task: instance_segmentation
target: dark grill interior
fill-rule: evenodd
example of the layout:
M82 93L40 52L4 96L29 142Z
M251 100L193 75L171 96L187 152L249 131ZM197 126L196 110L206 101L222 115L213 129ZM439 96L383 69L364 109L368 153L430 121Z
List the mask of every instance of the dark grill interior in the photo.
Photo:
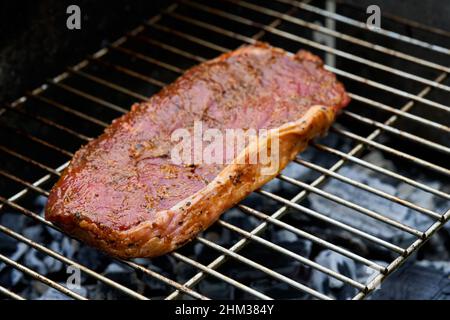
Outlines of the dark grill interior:
M186 1L175 3L128 34L11 104L0 110L0 203L0 292L9 298L43 298L67 296L71 298L230 299L258 298L333 299L365 298L450 219L449 168L450 140L449 93L450 33L440 30L429 29L397 17L385 16L381 32L370 32L365 27L365 10L349 5L338 5L336 13L322 1L299 2L288 0L264 1ZM215 225L177 252L155 259L115 260L64 235L41 217L46 196L75 151L90 139L99 135L110 122L128 110L134 102L145 100L194 65L240 46L257 41L265 41L294 53L302 47L320 56L329 63L325 68L337 74L352 96L352 102L325 138L316 141L276 179L225 214ZM83 290L68 289L66 267L73 265L81 269Z

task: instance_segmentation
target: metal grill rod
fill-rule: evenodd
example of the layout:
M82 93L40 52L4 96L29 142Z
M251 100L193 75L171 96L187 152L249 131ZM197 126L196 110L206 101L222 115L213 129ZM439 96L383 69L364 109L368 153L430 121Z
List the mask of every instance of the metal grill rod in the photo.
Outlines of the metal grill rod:
M66 91L86 99L109 109L120 113L125 113L129 111L112 103L98 98L85 92L82 92L68 85L61 82L57 82L53 80L48 80L49 84L53 85Z
M0 225L0 232L1 232L23 243L60 261L68 265L74 266L79 269L85 273L106 284L132 297L143 300L149 300L146 297L118 283L113 281L98 273L68 258L33 241L17 233L10 229Z
M382 15L388 19L407 26L418 29L421 29L428 32L437 34L446 37L450 37L450 33L449 31L423 24L413 20L395 15L387 12L383 12ZM349 7L356 8L360 10L364 10L366 9L352 3L341 2L343 0L334 0L341 5Z
M386 276L388 274L395 270L403 264L406 260L411 255L422 246L423 246L428 239L441 228L450 220L450 208L444 215L443 222L435 222L431 227L427 229L426 233L426 237L423 239L417 239L414 243L409 246L407 250L407 255L399 257L392 262L388 267L389 272L385 275L381 274L377 275L368 285L368 290L369 292L373 290L378 287ZM352 299L363 299L368 293L360 292Z
M371 163L340 151L335 149L318 143L312 142L311 145L324 152L334 154L344 159L352 162L372 170L386 175L399 180L424 191L428 192L446 199L450 201L450 194L441 191L411 179L387 169L377 166Z
M331 298L319 292L289 278L279 273L261 265L241 255L230 249L227 249L206 239L202 237L197 237L197 240L205 245L223 253L224 254L253 267L253 268L258 270L274 278L284 282L297 289L304 292L309 294L319 299L326 300L332 300Z
M385 91L390 92L405 98L411 99L447 112L450 112L450 107L430 100L384 84L347 72L325 64L325 69L347 78L354 80ZM252 38L227 30L212 24L190 18L183 15L171 12L168 15L177 19L235 39L251 44L255 44L257 41ZM248 26L253 26L258 23L252 20L226 12L201 5L195 4L195 7L200 9L203 8L206 12L216 14L224 17L232 21L244 24ZM287 39L289 39L303 44L303 38L275 28L261 24L260 27L269 32ZM313 41L310 42L322 47L324 47L320 50L325 50L325 48L330 48ZM222 52L226 52L230 49L224 48ZM445 70L445 72L450 72L450 68L449 70ZM188 0L186 3L190 3Z
M0 150L5 153L9 154L25 162L26 162L30 163L43 170L53 174L59 176L59 173L55 170L32 159L9 149L1 145L0 146Z
M365 290L366 286L346 276L340 274L315 262L312 261L284 248L278 245L264 239L256 235L253 235L248 232L229 223L222 220L218 224L241 235L252 240L272 249L276 251L292 258L300 262L324 273L356 288L360 290Z
M344 23L362 29L388 37L418 46L448 55L450 54L450 49L446 48L433 44L400 34L396 32L390 30L380 29L375 31L367 28L366 24L348 17L332 12L327 11L298 1L284 0L276 0L314 13L315 13Z
M11 291L10 291L2 286L0 286L0 293L2 293L8 297L12 299L19 300L25 300L22 296L18 295L15 293Z
M102 127L105 128L109 125L107 123L90 116L87 115L81 112L75 110L58 102L57 102L52 99L44 97L42 95L32 94L31 94L27 97L32 98L45 103L51 106L73 115L84 120L85 120Z
M25 112L17 108L13 107L9 105L5 105L5 110L11 111L16 113L20 115L34 120L35 121L43 124L57 129L65 132L81 140L85 141L89 141L89 138L86 136L78 133L62 125L56 123L44 117L31 114L32 113Z
M450 170L421 159L410 155L406 153L402 152L390 147L388 147L382 144L365 138L346 130L336 128L335 126L330 129L340 134L353 139L369 145L374 148L381 150L387 153L390 153L407 160L411 161L428 169L431 169L445 175L450 176Z
M412 114L399 110L379 102L370 99L365 97L360 96L354 93L348 92L349 96L353 99L357 101L362 102L369 105L379 109L385 111L408 118L408 119L446 132L450 132L450 127L444 125ZM141 35L134 35L133 38L143 42L158 46L166 50L199 62L203 62L207 60L206 59L189 53L178 49L178 48L171 46Z
M69 68L68 71L76 75L92 81L104 86L108 87L117 91L123 93L140 100L142 101L146 101L151 100L147 97L142 95L124 88L124 87L114 84L108 81L102 79L87 72L81 71L74 68Z
M47 148L51 149L66 156L71 157L73 156L73 153L64 149L58 147L53 144L52 144L33 135L31 135L21 130L15 128L7 124L3 123L2 122L2 127L7 128L8 130L13 132L19 136L23 137L32 141Z
M348 91L349 96L354 100L361 102L387 112L394 113L395 115L404 117L408 119L430 127L443 131L450 134L450 127L444 125L422 117L417 116L413 114L399 110L387 105L359 95Z
M406 139L411 140L415 142L426 146L444 153L450 154L450 148L418 136L402 130L385 125L375 120L373 120L350 111L344 110L343 114L353 119L357 120L366 124L371 125Z
M404 78L409 79L450 92L450 87L446 85L440 84L428 79L378 63L374 61L328 46L316 42L297 35L293 35L278 29L271 29L270 32L284 37L288 37L301 43L329 53L381 70L385 71ZM288 15L276 11L243 1L237 1L238 5L272 17L276 17L288 22L341 39L360 45L361 40L334 30ZM254 27L258 23L245 18L240 18L239 20L244 23L253 23ZM203 6L195 4L187 0L186 3L190 3L199 8ZM222 15L223 11L216 11L210 7L207 8L213 10L218 14ZM267 28L263 24L259 24L263 28ZM446 71L450 71L450 67Z
M385 272L385 267L374 262L335 245L329 242L290 225L278 219L275 219L259 211L241 204L237 206L245 213L250 214L260 219L296 234L301 237L316 243L326 248L339 253L380 272ZM400 254L404 254L406 250L402 248L387 242L360 230L333 219L308 208L295 203L291 201L286 201L285 206L294 205L296 209L308 215L323 221L366 239L371 241Z
M254 289L244 285L241 283L214 270L207 267L200 263L176 252L170 254L177 259L193 266L194 266L202 271L226 282L253 295L254 296L264 300L273 300L272 298Z
M49 193L45 190L28 182L21 179L2 170L0 170L0 174L5 177L9 179L19 183L34 191L38 192L47 197L48 197Z
M408 201L392 195L381 190L377 189L365 184L359 182L337 173L331 171L313 163L298 157L293 161L308 168L329 175L334 178L353 186L371 193L414 210L422 213L438 220L443 217L433 211L420 206Z
M10 259L2 254L0 254L0 261L1 261L18 270L30 276L51 287L72 298L78 300L86 300L86 298L70 290L63 286L44 276L27 267L16 262Z
M308 191L319 195L327 199L359 212L376 220L382 222L400 230L404 231L413 235L417 237L423 237L423 233L413 228L401 223L397 221L386 217L381 214L375 212L371 210L365 208L346 200L324 191L318 188L312 187L307 184L291 178L281 174L277 177L282 180L288 182L292 184L300 187ZM290 202L283 198L271 193L264 190L260 190L257 192L272 199L286 204ZM296 204L295 203L289 204L293 206Z

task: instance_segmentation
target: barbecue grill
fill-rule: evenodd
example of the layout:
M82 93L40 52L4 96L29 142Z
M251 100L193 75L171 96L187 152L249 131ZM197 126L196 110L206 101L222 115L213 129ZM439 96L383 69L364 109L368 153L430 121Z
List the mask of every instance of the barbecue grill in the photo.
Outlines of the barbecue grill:
M327 63L326 69L335 73L349 90L352 101L325 138L317 140L273 181L228 212L212 227L183 248L158 259L119 260L101 255L101 259L126 269L130 277L145 278L146 288L110 276L97 264L78 259L62 247L49 246L45 238L34 239L33 234L10 225L0 224L0 231L8 240L30 248L42 258L80 269L84 283L119 293L121 297L140 299L207 299L221 297L207 287L232 287L235 293L231 298L273 299L286 297L299 298L334 299L339 297L304 280L302 274L319 274L326 280L349 288L352 299L363 299L375 290L450 219L449 167L450 141L449 93L450 51L447 47L450 33L391 15L384 15L382 29L369 31L364 20L365 8L328 1L205 1L183 0L174 3L129 33L12 103L0 108L1 131L0 210L11 214L29 227L37 227L75 248L95 251L61 233L56 227L44 219L36 198L42 202L76 150L98 134L115 118L126 112L133 102L145 100L192 66L245 44L266 41L292 52L304 48L322 56ZM18 272L33 283L54 289L70 298L87 299L88 294L66 285L64 275L56 272L44 274L36 265L0 251L0 274ZM427 205L420 197L406 198L396 191L373 185L351 174L355 168L416 191L440 206ZM324 250L350 261L365 271L364 275L351 274L315 257ZM11 299L34 298L21 293L23 289L1 281L0 293ZM375 228L388 228L400 236L389 239L356 223L360 217L372 222ZM388 211L375 210L359 197L354 197L353 189L387 205ZM302 249L273 235L281 233L288 239L298 239L311 246L316 254L303 254ZM420 228L401 221L400 212L406 211L414 218L424 222ZM251 281L253 275L259 275L277 290L267 290ZM168 259L181 269L178 277L164 268ZM280 266L276 267L276 262L296 266L294 274ZM394 165L386 166L376 160L375 153ZM338 217L342 209L350 212L348 220ZM370 253L363 249L368 246L374 248ZM327 203L321 208L313 203ZM336 234L348 235L345 240Z

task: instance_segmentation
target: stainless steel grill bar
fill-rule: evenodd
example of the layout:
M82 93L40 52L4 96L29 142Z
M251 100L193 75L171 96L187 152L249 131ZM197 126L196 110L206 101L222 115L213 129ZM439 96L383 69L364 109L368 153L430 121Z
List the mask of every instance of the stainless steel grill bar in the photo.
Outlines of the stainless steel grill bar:
M403 35L393 31L382 29L375 31L368 29L365 23L350 18L333 12L329 12L325 10L298 1L284 0L276 0L278 1L321 15L325 17L330 18L355 27L371 32L375 32L391 38L418 46L448 55L450 54L450 49L446 48L423 41Z
M26 156L20 154L3 146L0 145L0 150L19 159L23 161L31 164L43 170L55 175L59 176L59 173L55 170L32 159Z
M29 97L44 102L48 105L55 107L63 111L71 114L77 117L95 124L102 127L107 127L107 123L94 118L83 113L75 110L71 108L53 100L42 96L42 95L31 94Z
M386 217L378 213L360 206L349 201L340 198L334 195L324 191L318 188L312 187L307 184L297 180L293 179L281 174L279 177L280 179L301 187L310 192L315 193L325 198L357 211L374 219L384 223L411 234L419 238L423 237L423 233L413 228L401 223L397 221ZM272 199L286 204L290 202L288 200L264 190L259 190L258 192ZM293 202L291 205L295 205Z
M74 299L79 300L86 300L86 298L74 292L46 277L36 272L31 269L12 260L0 253L0 261L1 261L16 269L49 286Z
M31 135L23 131L10 126L6 124L2 124L2 126L15 133L18 135L23 137L36 143L46 147L47 148L51 149L66 156L71 157L73 156L73 153L64 149L62 149L52 144L33 135Z
M450 37L450 33L449 31L423 24L416 21L412 20L402 17L386 12L382 12L382 16L386 17L386 18L396 22L416 29L420 29L428 32L437 34L446 37ZM351 3L342 2L341 0L336 0L336 2L343 6L357 8L364 11L366 9Z
M250 207L240 204L238 208L245 212L279 227L294 233L299 236L317 243L326 248L337 252L369 267L380 272L384 272L385 268L377 263L355 254L347 250L315 236L272 217ZM296 209L308 215L328 223L373 242L400 254L404 254L405 250L402 248L350 226L298 204L295 204ZM286 206L294 204L290 200L289 202L286 202Z
M55 86L65 90L83 98L94 102L100 105L117 112L122 113L126 113L128 110L125 109L112 103L96 97L87 93L76 89L68 85L61 82L57 82L53 80L50 80L49 83Z
M220 220L218 224L228 229L238 233L247 238L264 245L264 246L268 247L277 252L279 252L315 269L320 271L324 273L356 288L360 290L366 290L365 285L362 284L346 276L344 276L309 259L307 259L297 254L278 245L264 239L258 236L250 234L250 233L227 222Z
M246 286L239 282L212 269L211 269L196 261L178 253L179 252L173 252L171 255L177 259L193 266L208 274L213 276L226 282L234 286L235 287L247 292L254 296L264 300L273 300L272 298L250 287Z
M413 162L426 168L431 169L442 174L450 176L450 170L442 167L438 165L432 163L418 158L390 147L388 147L380 143L365 138L346 130L335 128L337 127L332 127L331 130L336 132L341 135L345 136L369 145L374 148L385 151L385 152L390 153L402 158Z
M130 39L136 39L142 42L152 45L156 46L165 50L168 51L172 52L190 59L201 63L205 61L205 59L189 52L181 50L178 48L170 45L151 38L147 37L143 35L130 35Z
M45 190L44 190L41 188L19 178L2 170L0 170L0 175L19 183L34 191L42 194L43 195L47 197L50 194Z
M147 76L145 76L128 68L121 66L117 64L113 64L103 60L99 59L94 59L96 60L90 60L90 61L110 68L136 78L144 81L148 83L159 87L163 87L164 83L162 82Z
M14 112L23 116L34 120L50 127L52 127L65 132L71 135L76 137L81 140L88 141L89 139L88 137L82 134L80 134L66 127L56 123L49 119L41 116L34 115L30 113L25 112L17 108L14 108L8 105L5 105L5 110Z
M12 299L17 300L25 300L22 296L18 295L11 291L10 291L2 286L0 286L0 293L1 293Z
M435 222L431 227L427 229L426 233L426 237L423 239L418 239L412 244L408 247L406 255L399 257L392 262L388 267L389 273L395 270L403 264L409 256L410 256L415 252L435 233L445 225L450 219L450 209L442 216L444 217L443 222ZM368 285L368 293L376 288L377 288L386 276L385 274L378 274ZM367 294L367 292L359 292L353 299L357 300L358 299L363 299Z
M205 245L210 247L227 255L239 261L251 266L256 269L276 279L284 282L295 288L311 295L319 299L326 300L331 300L331 298L319 292L289 278L260 264L257 263L241 255L230 249L227 249L206 239L202 237L197 237L197 240Z
M139 271L163 282L176 289L197 299L205 300L209 300L209 298L185 286L154 271L148 268L143 267L143 266L131 261L119 259L117 260L133 268L134 269Z
M362 102L371 106L379 109L385 111L401 116L420 123L446 132L450 132L450 127L444 125L430 120L399 110L384 104L365 97L360 96L354 93L349 92L350 97L355 100ZM189 53L172 46L168 45L141 35L137 36L133 36L135 39L155 45L159 46L165 50L172 52L190 59L194 60L198 62L203 62L207 59ZM161 26L155 25L158 30ZM161 28L165 31L171 29Z
M334 154L342 158L350 161L372 170L386 175L395 178L408 184L428 192L449 200L450 200L450 195L446 193L418 182L414 180L401 175L394 172L372 164L372 163L366 161L329 147L324 145L315 143L313 141L312 145L318 149L328 153Z
M68 70L72 73L90 80L97 83L105 86L115 90L122 93L126 94L142 101L146 101L150 99L149 98L135 92L126 89L121 86L117 85L105 80L93 75L83 71L77 70L73 68L69 68Z
M435 108L446 112L450 112L450 107L425 98L423 98L417 95L412 94L402 90L385 85L379 82L374 81L360 76L355 75L349 72L338 69L331 66L325 66L325 69L347 78L351 79L358 82L363 83L381 90L386 91L405 98L416 101Z
M351 92L349 92L349 95L352 99L380 109L408 119L425 125L445 132L450 134L450 127L444 125L415 115L410 113L399 110L379 102L367 98Z
M315 48L335 55L344 58L381 70L385 71L404 78L409 79L450 92L450 87L419 76L384 65L338 49L315 42L300 36L291 34L275 28L270 28L270 32L290 39ZM237 4L241 6L269 16L278 18L312 30L318 31L322 33L360 45L360 40L325 27L312 23L307 22L301 19L250 3L243 1L238 1ZM185 3L202 9L210 11L222 16L229 15L230 18L236 19L237 16L232 15L220 10L205 6L186 0ZM268 29L267 27L252 20L239 17L240 22L250 25L256 26L260 26L261 28Z
M425 145L430 148L438 150L444 153L450 154L450 148L434 142L430 140L423 138L405 131L389 126L383 124L377 121L360 115L350 111L344 110L343 114L351 118L369 125L375 126L376 127L382 129L387 132L392 133L403 138L414 141L416 143L420 144Z
M306 167L331 176L332 177L348 184L369 192L391 201L407 207L436 219L442 219L441 215L431 210L424 208L406 200L397 197L380 190L346 177L340 174L331 171L313 163L305 160L298 158L293 161Z
M435 108L448 112L450 112L450 107L425 98L420 97L402 90L350 73L331 66L325 65L325 69L342 76L394 94L400 96L417 101ZM271 33L277 34L279 36L298 42L302 43L302 38L287 32L265 25L260 25L256 22L252 20L206 6L195 4L195 7L207 11L205 12L216 14L235 22L242 23L248 26L252 26L256 25ZM257 41L251 38L216 26L209 23L204 22L187 17L181 14L170 12L168 15L177 19L235 39L251 44L253 44ZM320 44L316 42L316 45L326 48L330 48ZM450 73L450 69L445 71ZM192 3L186 0L186 3ZM225 49L225 51L229 51L229 49Z
M165 63L159 60L153 58L146 55L141 54L133 50L118 46L119 47L112 47L113 50L121 52L130 55L135 58L142 60L149 63L166 69L173 72L178 73L183 73L183 70L173 65Z
M47 248L46 247L19 234L10 229L0 225L0 232L1 232L23 243L60 261L68 265L73 266L79 269L83 272L108 285L134 298L144 300L149 300L146 297L118 283L113 281L102 275L97 273L94 271L54 251Z

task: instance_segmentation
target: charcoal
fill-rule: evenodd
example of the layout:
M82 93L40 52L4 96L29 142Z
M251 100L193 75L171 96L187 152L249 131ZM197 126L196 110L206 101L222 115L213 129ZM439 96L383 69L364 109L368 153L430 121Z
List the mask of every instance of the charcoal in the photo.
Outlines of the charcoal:
M341 198L349 200L364 207L411 226L419 230L425 230L430 226L432 222L431 218L416 212L408 208L336 180L330 180L323 189ZM413 236L400 230L362 214L344 206L339 205L318 195L312 194L309 198L312 208L317 211L376 236L395 243L404 242L406 243L411 240ZM412 194L397 194L397 190L393 186L383 183L374 173L356 166L343 167L339 172L343 175L355 180L362 182L377 189L405 198L414 197ZM408 189L411 193L417 189ZM407 188L400 189L405 191Z
M41 274L45 275L49 272L48 267L44 261L45 257L45 255L35 250L29 250L25 256L24 261L25 264L32 269Z
M260 292L264 293L270 297L276 297L279 299L307 299L309 298L308 294L296 289L294 289L286 283L279 282L267 277L267 278L254 281L251 283L250 287ZM242 299L255 299L255 297L249 293L245 293Z
M22 243L18 243L16 247L16 250L11 254L9 258L14 261L17 261L23 257L29 249L27 245ZM0 272L5 268L8 266L4 263L0 262Z
M211 298L225 300L234 299L235 293L235 287L232 286L222 281L218 281L211 279L205 279L200 282L198 286L200 293L206 296Z
M419 262L407 263L399 270L390 276L385 282L381 284L381 289L373 293L369 298L376 300L392 300L396 299L409 300L450 300L450 263L447 261L432 262L427 261L423 262Z
M311 275L311 283L313 287L320 292L327 294L339 299L348 299L355 295L357 292L355 288L346 284L339 280L329 276L322 272L314 269ZM320 264L334 271L350 278L355 279L357 274L356 269L357 268L355 262L351 259L329 250L324 250L316 257L315 261Z
M12 213L5 212L0 214L0 225L8 228L14 231L19 232L23 229L25 221L25 216ZM3 233L0 233L0 251L2 252L11 253L15 251L17 245L17 241L11 237Z
M35 224L37 225L30 226L24 229L23 231L23 235L31 240L38 242L42 242L44 239L44 228L39 224Z

